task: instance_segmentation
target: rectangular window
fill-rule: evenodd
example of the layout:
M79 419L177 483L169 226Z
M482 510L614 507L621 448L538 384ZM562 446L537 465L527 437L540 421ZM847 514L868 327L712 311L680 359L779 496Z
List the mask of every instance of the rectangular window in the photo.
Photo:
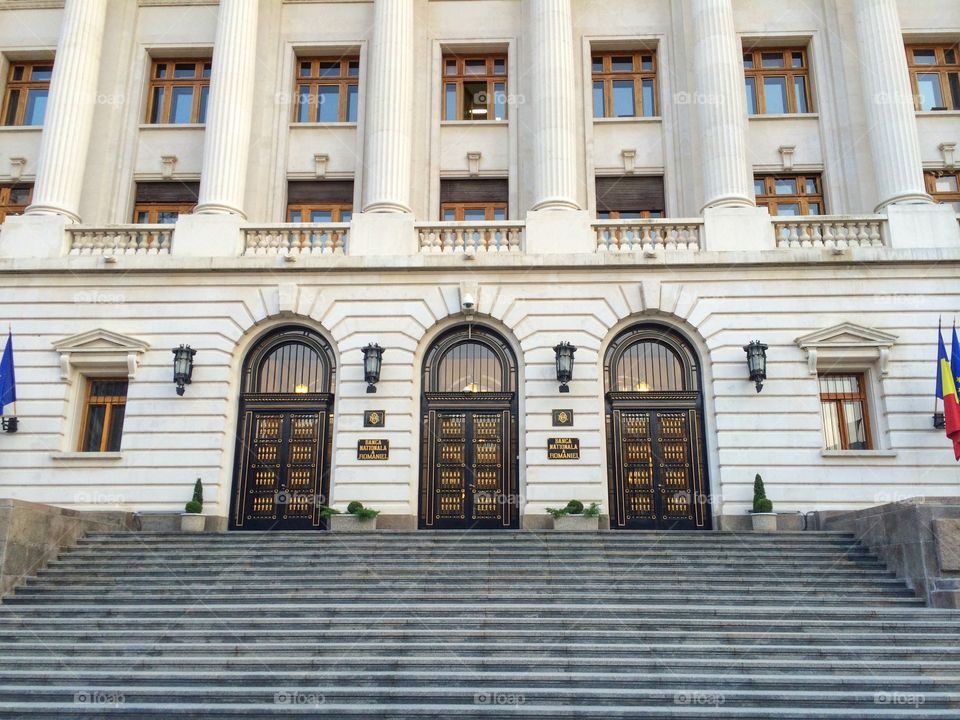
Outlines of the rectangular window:
M87 382L83 411L83 420L80 435L79 452L120 452L128 384L127 379L117 378L90 378Z
M744 51L743 59L747 108L749 115L810 113L812 107L807 50L803 48L758 48Z
M52 61L39 61L41 62L11 63L8 72L2 112L3 126L43 126L53 67Z
M504 221L508 219L508 181L504 179L442 179L440 192L441 220L463 222Z
M352 180L326 180L322 181L288 181L287 214L286 221L293 223L323 223L350 222L352 215L354 184Z
M300 123L318 123L357 122L359 107L358 83L359 79L359 57L349 56L337 58L298 58L296 65L296 104L294 110L294 121Z
M137 183L136 188L133 221L138 224L175 224L180 214L190 214L198 202L199 182L166 181Z
M507 119L507 59L505 55L488 55L468 57L446 55L443 59L444 76L443 109L443 120L502 121Z
M32 194L33 186L24 184L2 184L0 187L0 223L2 223L6 217L10 216L21 215L30 203L32 199Z
M849 374L825 374L819 376L821 411L826 450L872 450L872 443L869 414L865 388L865 376L862 372Z
M183 59L181 60L157 60L152 64L148 94L147 124L204 124L206 117L206 111L212 63L208 60Z
M823 215L825 211L822 189L822 177L818 174L807 174L805 175L779 175L757 176L754 181L758 207L767 207L771 215L780 216Z
M614 177L596 177L597 219L653 219L665 217L665 205L664 182L662 176L618 176Z
M594 118L658 117L656 81L657 72L656 53L651 50L637 51L593 52L592 57Z
M907 59L914 92L916 109L922 111L935 111L960 110L960 44L945 45L911 45L906 47Z
M960 215L960 171L956 170L930 171L925 172L927 191L937 202L953 206L956 212Z

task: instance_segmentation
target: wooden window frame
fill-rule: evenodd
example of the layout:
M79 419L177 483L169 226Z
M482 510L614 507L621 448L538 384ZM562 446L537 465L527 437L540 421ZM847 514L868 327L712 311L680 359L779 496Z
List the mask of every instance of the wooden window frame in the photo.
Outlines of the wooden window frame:
M929 170L924 172L927 191L937 202L960 207L960 169L954 169L952 170ZM956 178L957 182L958 191L954 192L947 192L937 191L936 186L936 182L940 177L949 176Z
M591 67L590 104L593 109L593 85L597 82L603 82L604 94L604 116L593 115L594 120L609 118L623 119L656 118L660 116L658 80L658 60L656 50L605 51L592 51L590 57ZM618 116L613 114L613 81L634 81L634 116ZM652 114L646 116L643 95L643 83L648 80L653 82L654 105ZM611 70L613 57L632 57L634 70L628 72ZM653 70L643 70L642 59L647 56L652 58ZM593 65L597 57L601 59L603 71L593 70Z
M352 215L353 207L352 203L295 203L287 205L287 222L293 222L292 217L293 212L298 211L301 213L301 218L309 218L312 211L327 211L331 212L332 219L330 222L338 223L345 222L342 218L344 212L350 212ZM313 221L307 220L301 220L302 223L310 223Z
M150 203L142 202L135 205L133 213L133 223L138 224L160 224L159 219L159 214L163 212L175 212L179 215L191 214L196 204L188 203ZM139 223L139 216L142 211L148 213L148 219L147 223Z
M950 74L956 74L960 83L960 43L952 44L912 44L906 45L907 64L910 75L912 91L914 95L916 112L943 112L944 110L923 110L918 77L922 74L938 74L941 92L941 96L946 103L945 110L950 111L960 110L960 88L955 92L950 88L949 78ZM931 65L916 64L914 52L919 50L934 51L936 56L936 64ZM954 51L956 63L948 63L945 56L946 51Z
M464 210L484 209L485 213L485 221L491 221L504 222L509 220L508 202L443 202L440 207L440 218L443 222L447 210L453 210L455 214L455 220L452 222L464 222ZM495 211L501 209L504 211L504 220L497 220L494 216Z
M446 53L442 55L440 68L441 78L441 89L440 96L442 121L449 122L455 121L470 122L506 122L509 118L509 71L508 56L506 52L496 53L459 55L454 53ZM464 105L464 83L487 82L487 117L480 119L463 117ZM448 84L456 84L456 99L457 117L447 117L446 88ZM504 87L504 116L500 120L494 117L496 98L495 86L501 82ZM485 64L485 75L468 75L464 73L465 62L483 60ZM456 74L446 75L447 61L456 61ZM495 63L499 59L504 65L504 74L495 74Z
M626 210L612 211L601 211L597 210L597 218L600 220L617 220L622 219L622 213L639 213L641 220L658 219L662 219L666 216L664 211L641 210L639 211ZM606 213L607 217L600 217ZM659 214L653 215L654 211ZM629 220L635 219L633 218L626 218Z
M111 438L111 424L114 408L123 406L125 412L129 390L129 380L125 377L87 377L82 410L82 415L77 446L78 452L108 452ZM84 443L88 428L91 405L104 405L105 409L103 425L103 433L101 437L99 450L84 450ZM92 394L95 382L115 382L124 384L126 393L122 397L122 402L118 400L121 396L96 396ZM122 436L122 426L120 431Z
M864 424L866 450L874 450L869 402L867 391L867 373L863 371L852 371L850 372L840 372L818 373L818 393L821 406L821 424L823 424L822 416L823 412L822 407L823 403L834 403L836 407L840 435L841 451L851 451L843 407L844 402L858 401L861 405ZM819 387L821 379L831 377L855 377L859 380L859 393L833 393L823 392Z
M359 118L359 56L325 57L321 56L297 57L294 72L293 113L292 122L299 124L315 123L328 124L334 122L355 124ZM308 86L311 100L319 112L319 87L337 87L339 95L338 119L334 121L321 121L317 119L299 120L302 101L300 90L301 86ZM348 99L350 87L357 87L358 119L348 120ZM336 76L321 76L319 71L320 63L340 62L340 74ZM300 74L303 63L310 63L310 74L306 77ZM357 75L349 75L350 63L357 63ZM311 113L312 117L316 119L316 113Z
M800 216L811 216L810 205L813 202L819 203L820 207L819 215L826 215L827 211L824 199L822 177L821 173L777 173L773 174L755 174L755 181L760 180L764 182L765 193L756 197L757 207L766 207L772 216L778 216L778 205L783 204L798 204L800 208ZM798 193L789 195L776 194L776 180L786 178L796 180ZM818 194L809 194L804 190L807 180L814 180L817 185Z
M25 184L7 183L5 184L0 184L0 224L9 216L21 215L32 202L33 184ZM28 189L28 196L26 204L12 204L10 197L11 191L15 189L24 189Z
M47 89L49 94L50 80L33 80L32 75L35 67L50 67L52 72L54 59L23 62L10 62L7 74L4 92L4 99L0 116L3 126L10 127L23 127L30 90ZM19 92L12 120L8 124L7 120L14 92ZM14 76L17 68L24 68L24 79L15 80Z
M205 87L209 92L212 59L185 58L171 59L160 58L151 63L145 123L152 125L171 125L204 124L206 118L200 119L201 97ZM182 87L189 87L193 89L193 104L191 110L191 118L189 123L175 123L171 121L173 89ZM194 64L194 78L173 78L177 64ZM163 89L163 105L160 111L160 121L153 122L156 89ZM162 65L169 66L168 77L157 78L158 68Z
M813 102L808 49L804 47L779 47L756 47L743 50L745 84L748 79L754 79L757 102L756 113L749 116L756 117L764 115L778 115L782 114L767 112L764 85L764 79L771 77L784 77L787 85L787 114L811 114L816 113ZM784 68L762 68L762 55L781 52L784 60ZM802 76L804 82L806 111L798 110L797 103L795 79ZM792 66L792 57L794 53L802 53L802 65L799 69ZM750 56L753 67L748 69L746 60Z

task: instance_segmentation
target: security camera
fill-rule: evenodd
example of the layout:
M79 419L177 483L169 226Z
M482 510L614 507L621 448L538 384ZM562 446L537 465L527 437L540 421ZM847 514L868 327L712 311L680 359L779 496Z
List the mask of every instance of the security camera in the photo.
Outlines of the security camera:
M475 306L475 300L472 295L468 293L463 296L462 301L462 306L464 310L468 311L472 310Z

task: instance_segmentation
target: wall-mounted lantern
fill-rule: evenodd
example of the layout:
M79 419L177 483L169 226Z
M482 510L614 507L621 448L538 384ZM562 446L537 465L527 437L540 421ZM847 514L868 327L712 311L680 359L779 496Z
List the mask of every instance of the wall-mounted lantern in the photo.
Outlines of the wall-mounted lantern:
M172 350L174 357L174 380L178 396L183 396L185 391L185 385L192 383L192 375L194 363L193 359L197 352L188 345L181 345Z
M571 381L574 362L574 354L578 348L568 342L564 341L554 347L556 359L556 373L558 382L560 383L559 392L564 393L569 393L568 383Z
M368 384L366 393L376 393L376 383L379 382L382 362L383 348L376 343L371 343L363 348L364 358L364 374L365 380Z
M749 379L755 383L757 394L763 389L763 383L766 378L766 352L769 346L758 341L753 341L742 348L746 351L749 374Z
M17 432L19 428L19 422L17 416L8 416L0 418L0 428L5 433L13 434Z

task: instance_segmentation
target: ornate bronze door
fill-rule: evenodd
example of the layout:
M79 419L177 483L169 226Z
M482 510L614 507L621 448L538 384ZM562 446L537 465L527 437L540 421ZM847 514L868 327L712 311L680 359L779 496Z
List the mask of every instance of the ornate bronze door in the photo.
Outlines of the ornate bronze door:
M617 338L608 350L605 368L607 387L607 435L608 477L612 528L647 529L706 529L710 527L709 492L703 453L702 395L699 389L699 375L695 355L687 342L675 332L664 328L648 326L627 331Z
M425 477L422 502L425 509L422 526L436 529L470 527L486 528L515 527L518 518L513 463L508 461L513 447L513 420L509 409L490 408L489 410L463 409L430 410L426 418Z
M516 361L507 343L494 332L481 326L470 325L453 329L440 337L427 353L424 370L419 527L427 529L480 528L515 528L519 526L518 447L516 397Z
M324 528L327 522L320 517L320 510L327 504L333 408L332 381L334 364L332 352L324 340L310 331L300 328L283 328L269 335L252 351L245 364L238 426L235 474L229 527L240 530L307 530Z

